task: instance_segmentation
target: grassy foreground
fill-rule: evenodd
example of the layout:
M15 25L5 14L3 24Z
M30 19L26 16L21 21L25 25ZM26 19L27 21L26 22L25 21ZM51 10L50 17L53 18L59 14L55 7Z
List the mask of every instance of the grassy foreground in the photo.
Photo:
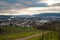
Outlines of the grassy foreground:
M39 36L32 38L26 40L58 40L58 32L50 32L41 36Z
M0 27L1 30L0 31L1 31L0 36L0 40L12 40L18 38L23 38L31 35L40 33L41 31L36 28L32 27L21 27L9 26L2 26L4 27Z

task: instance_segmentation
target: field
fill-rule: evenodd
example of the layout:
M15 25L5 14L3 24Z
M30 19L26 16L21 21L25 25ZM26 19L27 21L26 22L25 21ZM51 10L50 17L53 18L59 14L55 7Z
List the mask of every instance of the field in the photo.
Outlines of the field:
M0 27L0 33L1 31L0 36L0 40L12 40L18 38L23 38L31 35L40 33L41 31L36 28L32 27L21 27L9 26L2 26L4 27Z
M44 29L48 31L49 30L51 32L44 34L41 35L43 36L40 35L36 37L27 39L28 40L60 40L60 22L55 21L53 22L49 23L51 24L46 24L41 27L43 27L42 30L44 30ZM38 28L39 28L39 27L38 26Z
M26 40L58 40L58 32L50 32L41 36L39 36L32 38Z
M23 38L29 37L30 36L31 37L33 35L40 34L42 34L35 37L25 39L28 40L59 40L60 38L60 22L50 22L52 23L48 23L41 26L31 27L26 27L14 26L0 26L0 40L13 40ZM50 31L46 33L46 34L42 32L47 32L45 31Z

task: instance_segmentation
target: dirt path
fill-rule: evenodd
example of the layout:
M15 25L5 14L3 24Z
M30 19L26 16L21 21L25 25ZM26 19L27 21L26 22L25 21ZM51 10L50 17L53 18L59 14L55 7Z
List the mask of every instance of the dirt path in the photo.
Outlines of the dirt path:
M37 34L30 36L23 38L15 39L18 40L26 40L26 39L35 37L41 35L42 37L42 33L45 34L49 32L50 31L47 31Z

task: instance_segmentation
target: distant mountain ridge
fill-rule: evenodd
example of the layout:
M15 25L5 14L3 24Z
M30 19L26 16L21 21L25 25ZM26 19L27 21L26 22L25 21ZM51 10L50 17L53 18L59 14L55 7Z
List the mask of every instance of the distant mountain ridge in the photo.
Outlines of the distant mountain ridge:
M60 13L44 13L40 14L36 14L32 16L38 17L42 17L53 16L60 16Z

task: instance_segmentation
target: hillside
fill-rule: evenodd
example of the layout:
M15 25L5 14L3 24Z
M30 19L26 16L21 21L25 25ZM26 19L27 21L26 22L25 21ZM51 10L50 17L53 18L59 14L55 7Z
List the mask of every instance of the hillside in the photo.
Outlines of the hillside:
M60 16L60 13L41 13L43 14L38 14L32 15L36 17L41 17L46 16L44 17L49 16Z

